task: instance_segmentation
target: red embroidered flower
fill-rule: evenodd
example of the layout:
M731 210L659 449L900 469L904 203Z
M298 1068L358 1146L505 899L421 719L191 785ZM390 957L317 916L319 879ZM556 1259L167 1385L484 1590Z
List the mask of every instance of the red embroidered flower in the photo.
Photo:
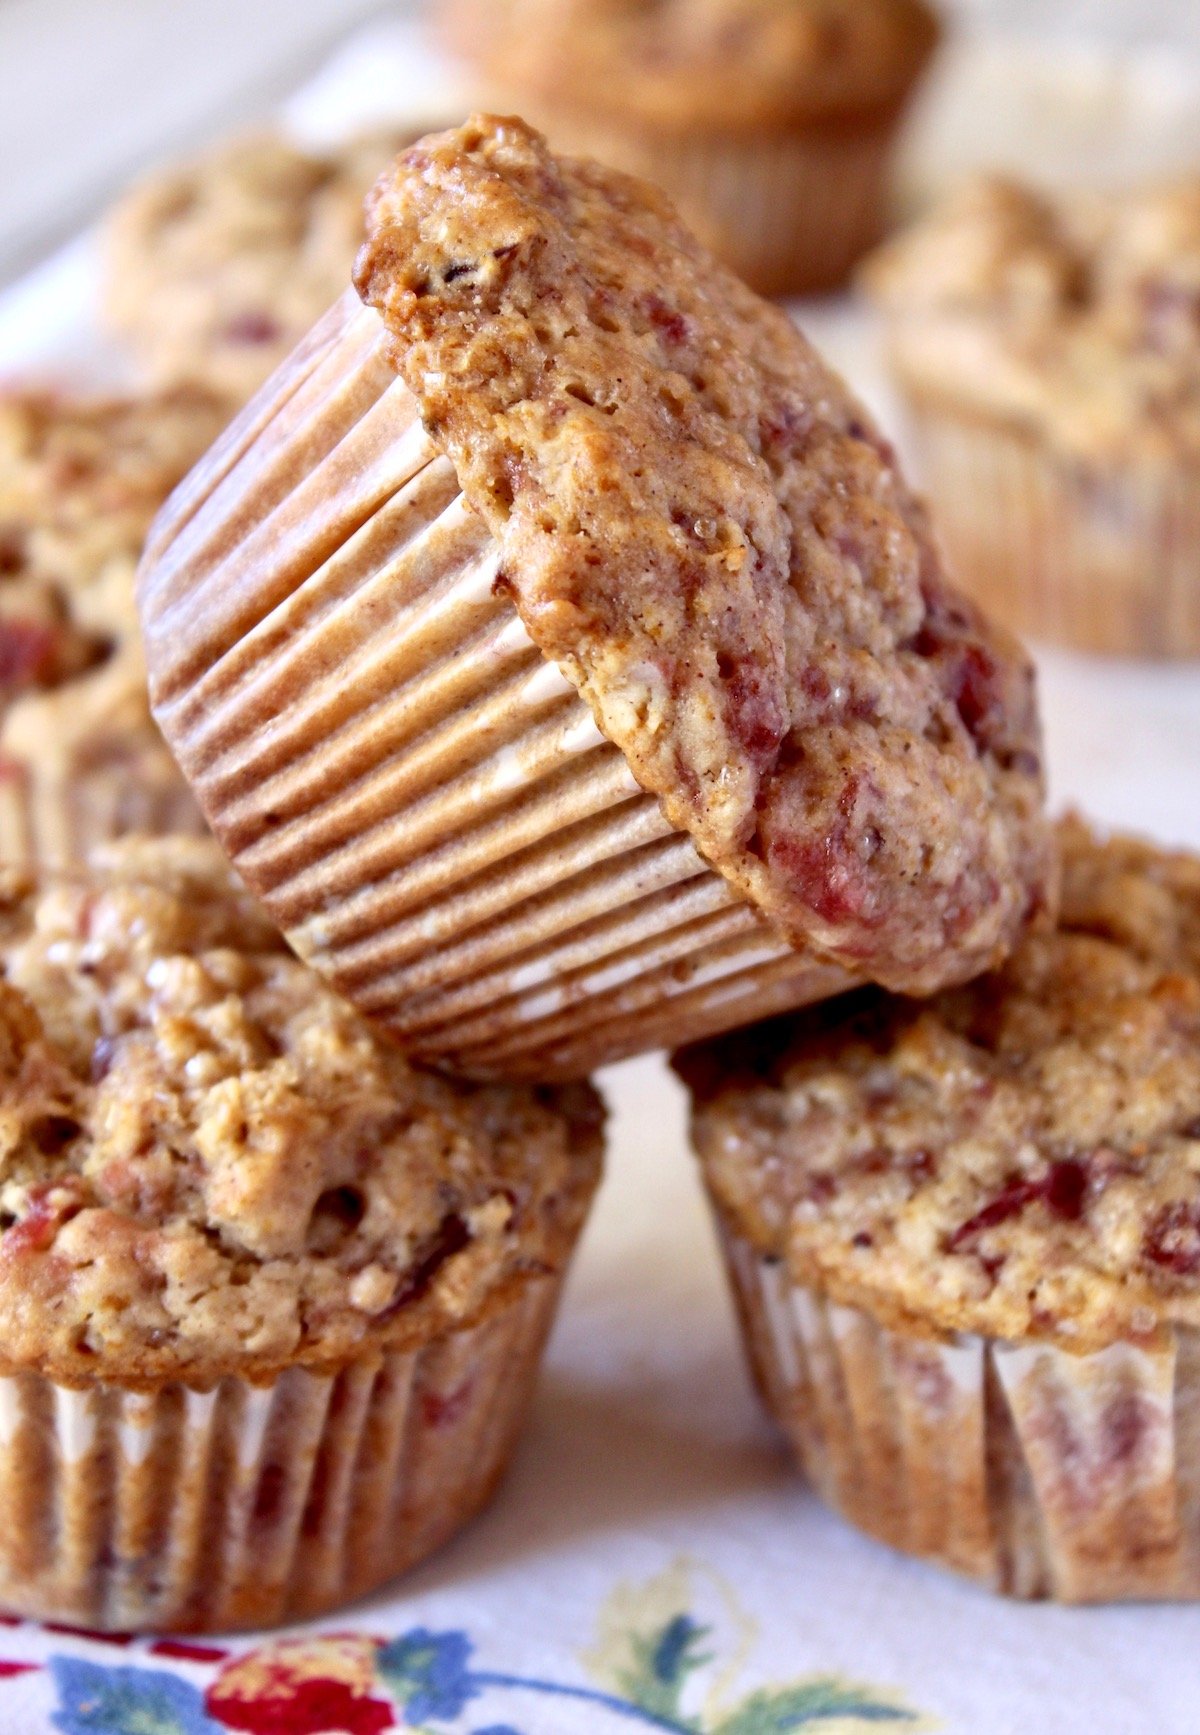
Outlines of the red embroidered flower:
M332 1729L350 1735L380 1735L396 1726L395 1708L387 1698L375 1697L377 1641L365 1636L327 1635L313 1639L286 1640L251 1651L224 1667L205 1695L205 1707L211 1717L245 1735L323 1735Z

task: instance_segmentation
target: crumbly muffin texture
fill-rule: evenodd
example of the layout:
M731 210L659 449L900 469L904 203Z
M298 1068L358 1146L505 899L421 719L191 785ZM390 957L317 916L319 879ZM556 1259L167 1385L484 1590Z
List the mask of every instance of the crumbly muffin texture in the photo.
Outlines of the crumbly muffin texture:
M825 115L842 116L894 103L905 93L929 57L937 37L936 17L921 0L443 0L439 13L445 37L501 83L674 129L727 130L787 126Z
M89 841L122 829L204 831L203 820L151 717L134 600L134 573L156 509L224 427L230 407L226 399L200 387L182 387L142 396L82 397L51 390L8 390L0 395L0 854L6 861L57 863L76 859Z
M674 824L796 943L894 986L923 990L971 975L1003 953L1044 895L1048 860L1032 670L1024 654L949 587L920 511L873 423L781 312L758 299L702 249L654 189L589 162L557 159L523 122L484 117L405 152L374 192L356 283L395 334L395 362L501 549L501 577L538 647L565 670Z
M13 388L0 392L0 687L7 698L23 688L57 686L101 662L118 640L136 634L133 575L150 522L166 496L218 434L228 417L225 401L201 389L183 389L142 397L77 397L61 391Z
M201 381L240 402L250 395L345 288L362 231L362 200L381 167L411 135L380 132L353 139L340 150L313 154L271 133L235 139L202 156L153 174L118 202L108 223L106 303L110 323L157 382Z
M599 1173L601 1107L592 1089L472 1088L414 1069L288 951L208 841L178 839L108 845L85 875L33 877L4 869L0 882L0 1362L69 1380L96 1374L130 1383L176 1376L202 1383L228 1372L265 1375L287 1363L335 1364L372 1340L398 1341L465 1320L523 1273L560 1267Z
M919 224L883 248L863 270L863 284L888 315L893 359L903 383L913 391L1003 416L1048 438L1079 459L1122 458L1153 462L1200 454L1200 176L1123 192L1052 195L1009 180L982 177L967 184Z
M695 1090L697 1147L716 1192L763 1250L784 1254L796 1279L908 1329L1053 1339L1081 1351L1119 1338L1150 1338L1165 1323L1200 1324L1200 860L1123 837L1101 842L1077 819L1060 828L1065 867L1059 930L1029 936L1002 970L922 1006L867 991L817 1012L685 1052L677 1063Z

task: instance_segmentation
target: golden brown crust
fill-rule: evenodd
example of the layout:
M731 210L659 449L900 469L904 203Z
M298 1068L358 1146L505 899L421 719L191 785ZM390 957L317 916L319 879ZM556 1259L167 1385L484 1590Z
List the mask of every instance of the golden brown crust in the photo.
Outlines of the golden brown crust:
M524 123L484 118L412 148L376 188L356 281L395 333L396 363L501 548L502 575L534 640L574 681L639 778L714 864L796 941L891 985L925 989L970 975L1002 954L1044 893L1047 869L1032 672L1019 647L992 629L948 587L919 510L871 421L780 312L759 301L706 253L651 188L586 162L559 161Z
M1099 844L1077 819L1063 824L1064 892L1059 930L1028 937L1001 971L920 1007L873 994L685 1053L679 1065L697 1093L696 1134L709 1181L746 1232L763 1250L785 1252L792 1275L911 1333L977 1332L1008 1340L1047 1338L1081 1351L1126 1338L1149 1342L1163 1326L1200 1324L1200 859L1123 838Z
M120 200L108 219L106 308L111 323L157 382L200 380L239 401L249 396L345 287L362 230L362 202L374 176L411 133L367 134L328 154L308 152L271 133L234 139L201 156L153 173Z
M522 93L580 104L670 131L727 132L795 126L819 118L853 115L899 102L922 71L938 38L937 18L923 0L633 0L443 0L441 25L450 43L477 61L494 81Z
M1053 196L1013 181L987 178L971 182L906 234L882 249L864 270L864 284L888 315L893 362L907 389L1016 423L1072 458L1159 464L1200 458L1200 178L1194 176L1118 194Z
M88 873L37 879L8 870L0 892L0 1313L4 1371L30 1367L59 1379L210 1382L227 1372L262 1378L289 1364L335 1364L370 1346L416 1341L474 1316L491 1294L522 1274L563 1264L598 1174L601 1110L591 1087L474 1089L414 1070L293 955L229 873L214 843L176 840L108 846Z

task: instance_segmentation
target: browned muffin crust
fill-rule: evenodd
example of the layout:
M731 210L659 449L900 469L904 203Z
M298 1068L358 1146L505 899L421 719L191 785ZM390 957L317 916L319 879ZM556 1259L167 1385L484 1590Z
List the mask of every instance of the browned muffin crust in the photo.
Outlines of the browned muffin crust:
M519 121L483 118L406 151L374 192L356 283L395 333L395 362L501 548L503 582L539 648L562 666L673 822L795 941L894 986L923 990L971 975L1004 953L1045 891L1047 856L1032 670L1025 656L948 586L922 516L871 420L783 315L754 296L707 254L653 189L588 162L555 160L541 137Z
M820 117L855 115L897 102L920 73L938 38L937 18L920 0L574 0L442 0L441 26L451 45L481 64L496 82L555 99L576 100L670 130L730 131L791 126Z
M683 1052L676 1064L694 1091L697 1144L710 1184L759 1248L785 1256L794 1279L911 1332L982 1332L1003 1339L1044 1338L1081 1351L1130 1337L1150 1341L1161 1326L1200 1322L1200 860L1123 837L1100 843L1078 819L1063 823L1064 886L1060 928L1028 936L1002 970L922 1006L868 991L821 1010Z
M589 1085L552 1089L465 1086L412 1068L286 947L208 841L178 839L107 846L88 873L41 878L0 869L0 1368L32 1368L60 1380L211 1382L225 1373L264 1378L288 1364L335 1365L372 1344L408 1343L470 1319L512 1282L563 1265L598 1176L602 1109Z

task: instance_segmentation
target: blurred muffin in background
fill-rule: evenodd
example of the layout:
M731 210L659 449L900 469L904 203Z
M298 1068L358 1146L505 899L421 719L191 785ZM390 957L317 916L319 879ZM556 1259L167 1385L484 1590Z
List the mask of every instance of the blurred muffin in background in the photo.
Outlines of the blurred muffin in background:
M78 398L48 390L10 390L0 393L0 861L58 864L79 859L92 842L127 831L203 830L203 823L150 716L133 595L134 572L151 519L162 501L220 430L227 417L227 401L196 386L145 397Z
M314 155L271 133L233 139L195 158L151 174L116 204L108 223L105 302L108 321L158 385L197 379L241 402L250 395L347 284L362 231L362 202L374 179L411 134L380 131L359 136L337 151Z
M910 96L939 38L936 18L922 0L440 0L442 31L449 44L479 67L489 104L518 111L543 129L555 145L653 180L668 191L699 236L759 292L780 295L837 287L882 231L893 145Z
M885 314L890 362L906 401L936 520L958 580L1017 630L1090 650L1162 656L1200 655L1200 175L1119 194L1050 195L997 177L974 180L864 267L863 285Z

